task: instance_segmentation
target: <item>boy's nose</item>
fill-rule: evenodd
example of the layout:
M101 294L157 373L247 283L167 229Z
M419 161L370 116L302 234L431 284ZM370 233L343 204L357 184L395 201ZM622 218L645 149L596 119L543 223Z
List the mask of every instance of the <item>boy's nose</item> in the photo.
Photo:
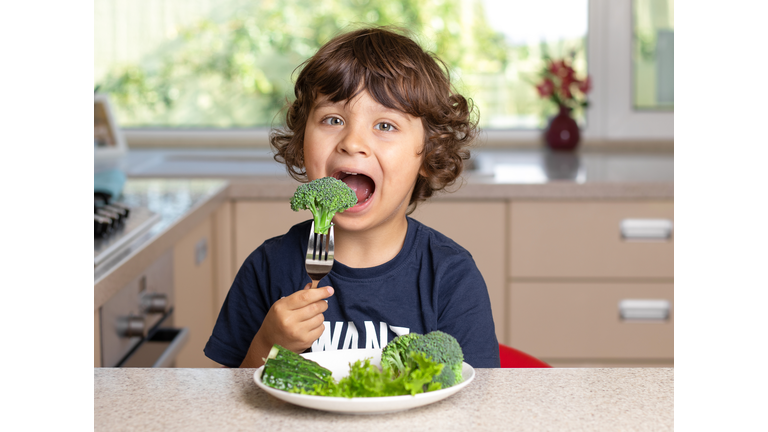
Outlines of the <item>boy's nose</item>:
M350 128L346 134L342 138L338 144L337 149L339 151L353 156L356 155L368 156L370 153L370 149L365 139L364 133L353 128Z

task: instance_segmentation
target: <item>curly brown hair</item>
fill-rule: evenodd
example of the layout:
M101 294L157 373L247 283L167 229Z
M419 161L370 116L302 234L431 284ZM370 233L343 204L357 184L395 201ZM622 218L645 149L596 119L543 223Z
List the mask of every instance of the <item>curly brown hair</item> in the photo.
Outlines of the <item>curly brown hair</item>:
M287 106L285 129L272 129L270 143L276 151L275 160L285 164L289 174L298 181L306 181L303 145L305 127L310 112L319 96L324 95L332 102L349 101L362 91L367 91L371 97L384 106L421 118L425 132L422 165L409 204L411 213L416 205L456 182L463 169L464 163L470 156L469 146L477 134L477 111L472 101L455 92L451 84L447 65L433 54L425 51L411 38L406 30L394 27L375 27L361 29L337 36L321 47L317 53L299 66L301 70L295 84L295 100Z

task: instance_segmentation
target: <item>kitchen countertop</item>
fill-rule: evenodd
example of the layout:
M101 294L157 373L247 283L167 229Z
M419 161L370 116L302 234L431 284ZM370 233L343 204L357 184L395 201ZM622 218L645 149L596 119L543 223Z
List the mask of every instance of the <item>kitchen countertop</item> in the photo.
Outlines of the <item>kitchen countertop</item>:
M674 368L560 369L476 369L475 380L458 393L440 402L406 411L383 415L349 415L324 412L296 406L276 399L257 387L253 380L254 369L159 369L95 368L94 373L94 430L120 431L125 430L239 430L254 429L276 431L312 430L379 431L408 430L431 431L510 430L556 430L597 431L616 430L653 431L674 430Z
M596 200L647 199L672 199L674 194L674 155L672 151L586 150L575 152L550 152L542 149L489 150L479 149L474 151L461 180L449 188L452 192L435 194L434 200L513 199L537 200L542 199ZM130 177L153 177L222 178L230 181L228 196L232 199L290 199L298 183L287 176L284 166L272 160L272 153L267 149L241 150L178 150L147 150L131 151L122 166Z

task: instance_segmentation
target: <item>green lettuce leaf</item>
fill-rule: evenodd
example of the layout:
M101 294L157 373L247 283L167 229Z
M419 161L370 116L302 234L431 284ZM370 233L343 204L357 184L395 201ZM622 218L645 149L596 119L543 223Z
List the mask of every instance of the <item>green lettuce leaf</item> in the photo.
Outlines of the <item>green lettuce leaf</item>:
M411 395L440 389L442 384L431 381L434 377L440 374L444 366L440 363L436 363L422 355L414 355L413 360L402 374L395 376L395 372L390 369L383 370L370 363L370 359L358 360L350 365L350 374L338 381L330 379L327 384L314 386L311 391L303 388L291 390L294 392L313 395L351 398L356 397L378 397L404 395Z

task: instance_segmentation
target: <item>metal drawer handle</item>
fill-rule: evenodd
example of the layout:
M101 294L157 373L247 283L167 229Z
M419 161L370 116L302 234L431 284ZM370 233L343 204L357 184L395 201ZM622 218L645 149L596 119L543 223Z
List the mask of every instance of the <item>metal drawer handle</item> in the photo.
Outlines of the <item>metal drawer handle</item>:
M666 240L671 238L673 227L672 221L667 219L625 219L620 222L620 230L622 238L629 240Z
M669 319L670 302L662 299L624 299L619 302L619 309L620 317L624 320L646 320L663 321Z
M186 344L189 338L189 330L187 326L180 329L163 329L171 332L176 333L168 346L151 367L155 368L166 368L171 366L175 360L179 352Z

